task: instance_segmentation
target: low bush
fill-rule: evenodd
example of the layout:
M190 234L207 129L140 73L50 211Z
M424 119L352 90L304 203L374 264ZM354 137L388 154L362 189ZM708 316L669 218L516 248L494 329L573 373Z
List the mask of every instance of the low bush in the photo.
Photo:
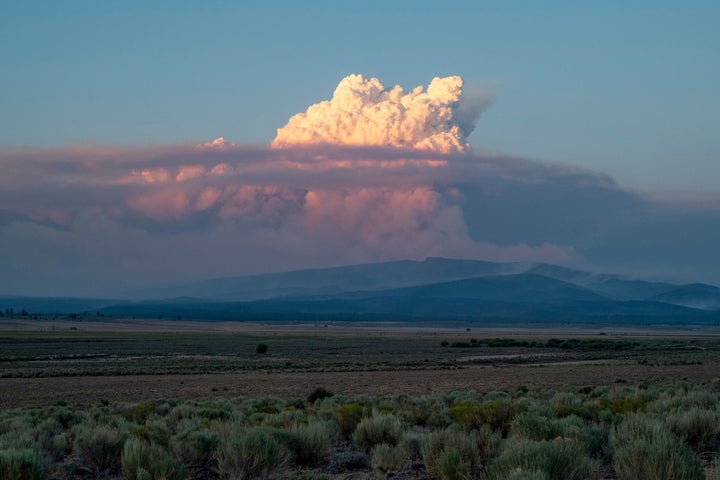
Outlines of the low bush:
M493 463L491 469L491 477L499 480L507 478L511 473L519 469L523 472L531 472L534 476L541 472L545 474L549 480L582 480L600 478L601 466L599 462L585 454L580 446L563 440L544 441L520 440L509 440Z
M407 462L408 456L404 449L400 445L394 446L386 443L382 443L375 446L371 452L373 466L384 474L388 474L395 471Z
M549 480L549 476L545 472L537 470L525 470L521 468L517 468L509 473L505 480Z
M610 439L611 445L614 451L613 464L618 480L633 480L699 480L704 478L703 469L698 459L684 442L672 433L666 425L659 419L641 414L629 414L622 423L613 430Z
M164 447L168 446L172 433L166 424L164 418L156 415L152 415L146 419L145 425L140 425L134 428L132 432L132 435L142 438L152 443L155 443Z
M716 452L720 446L720 413L716 410L708 410L703 408L693 407L688 410L675 411L666 416L666 421L671 431L690 445L693 450L698 453L707 452Z
M434 475L441 480L465 480L469 478L480 478L476 475L470 475L475 472L471 468L470 459L463 456L457 448L450 446L440 451L433 461L432 468Z
M61 423L57 420L53 418L47 418L39 423L34 429L35 444L34 446L43 451L54 459L58 459L65 455L69 447L68 438Z
M362 419L363 413L363 408L357 401L340 406L337 410L337 422L342 431L347 434L351 434Z
M574 415L572 415L562 418L549 418L536 414L525 412L516 417L512 423L511 430L511 436L535 441L550 440L558 438L573 442L583 447L583 449L590 449L591 440L588 428L584 420Z
M319 463L330 454L332 442L336 436L336 426L326 422L315 421L304 425L296 425L292 427L285 437L287 447L292 453L296 464L301 465L311 465Z
M720 448L720 402L713 386L677 382L664 385L589 387L576 391L528 390L520 396L497 390L480 395L475 391L463 390L421 396L349 397L324 395L322 388L309 404L304 399L246 398L206 401L151 401L130 405L103 403L81 410L63 405L0 411L0 480L79 477L136 480L200 478L222 480L261 478L324 478L306 471L307 466L327 474L401 475L410 464L414 473L437 479L536 480L612 478L618 480L698 480L704 477L720 480L717 453ZM342 431L346 436L341 443L336 442ZM368 473L372 461L375 473Z
M127 420L139 424L144 424L148 417L156 412L158 402L153 400L154 401L141 402L130 406L122 412L122 416Z
M426 437L426 434L420 433L416 431L405 431L402 435L398 444L403 450L409 458L421 458L422 456L421 448Z
M279 428L289 428L294 425L307 422L307 414L305 411L291 410L285 410L276 414L270 415L263 415L262 419L260 423L263 425Z
M335 395L324 387L317 387L309 394L307 399L310 404L315 403L316 400L320 399L329 398Z
M443 479L453 479L468 475L481 476L486 469L490 459L496 454L500 441L499 436L491 432L487 425L479 430L468 433L450 428L436 431L428 434L421 446L421 452L427 470L430 475Z
M221 475L229 480L247 480L258 477L266 477L285 466L289 460L289 453L274 438L271 430L266 427L254 427L247 429L237 429L230 427L224 432L217 455L218 470Z
M85 426L77 430L73 444L73 450L85 467L90 469L93 473L98 474L105 472L119 470L121 463L121 458L124 444L128 436L126 432L122 432L116 428L104 426Z
M220 436L217 432L206 429L201 429L184 432L172 438L170 443L174 456L180 460L186 466L191 466L196 467L209 465L220 444Z
M184 470L166 450L159 446L141 438L131 436L126 441L123 448L121 459L122 472L124 480L184 480L186 476Z
M552 398L551 402L555 415L559 417L565 417L571 415L577 415L583 411L583 403L580 397L575 392L557 392Z
M35 451L27 449L7 449L5 450L0 450L0 478L10 480L42 480L46 478L47 468L45 460L41 454Z
M494 431L498 431L505 437L509 431L512 420L525 409L524 405L516 402L509 398L497 398L497 399L480 403L469 401L457 402L450 407L449 414L454 421L467 429L477 429L486 424L490 426Z
M368 452L376 445L383 443L393 445L397 444L404 429L403 425L399 418L392 414L380 414L362 419L356 428L352 436L354 442L357 447Z

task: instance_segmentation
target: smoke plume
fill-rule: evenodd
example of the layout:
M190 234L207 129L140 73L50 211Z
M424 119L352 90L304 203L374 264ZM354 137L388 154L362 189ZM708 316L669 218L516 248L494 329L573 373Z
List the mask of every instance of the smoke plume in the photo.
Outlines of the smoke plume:
M237 145L223 138L197 145L139 148L89 147L37 150L0 151L0 248L0 293L35 294L95 294L114 290L98 290L97 282L104 279L113 285L232 275L383 260L443 256L505 261L537 261L570 264L587 261L609 264L620 259L623 265L713 275L720 269L716 252L720 237L720 203L701 208L654 201L618 187L612 179L600 173L495 154L474 153L466 141L483 104L463 97L461 77L434 78L428 88L418 87L407 94L398 86L386 90L378 79L352 75L341 81L331 100L321 102L292 117L268 147ZM40 290L38 278L48 279Z
M387 90L377 78L367 78L362 75L349 75L342 80L335 90L332 99L312 105L305 112L294 115L285 126L279 129L271 146L277 148L295 145L322 144L333 144L361 146L389 146L422 149L445 153L464 152L470 149L466 136L473 130L475 121L484 103L478 99L471 102L463 99L463 80L460 76L435 77L427 88L419 86L407 93L398 85Z

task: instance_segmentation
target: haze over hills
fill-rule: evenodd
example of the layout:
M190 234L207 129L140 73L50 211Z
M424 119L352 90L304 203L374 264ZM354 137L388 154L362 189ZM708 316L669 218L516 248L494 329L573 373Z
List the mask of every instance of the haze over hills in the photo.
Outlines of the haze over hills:
M691 284L679 286L656 296L650 300L684 306L692 308L708 310L720 310L720 288L711 285L703 284Z
M474 260L461 260L429 257L423 261L407 260L316 269L310 269L278 273L212 279L196 283L158 289L140 294L141 298L152 298L159 299L185 296L223 301L241 301L267 299L276 297L331 294L364 290L379 290L420 285L485 276L521 273L529 268L529 264L515 263L497 263Z
M109 315L181 317L198 319L307 321L312 320L454 321L515 322L682 323L720 323L720 288L703 284L682 285L631 279L617 275L599 274L546 264L504 263L438 258L428 258L423 261L399 261L248 276L213 279L197 283L155 289L136 300L0 297L0 307L42 313L91 311Z

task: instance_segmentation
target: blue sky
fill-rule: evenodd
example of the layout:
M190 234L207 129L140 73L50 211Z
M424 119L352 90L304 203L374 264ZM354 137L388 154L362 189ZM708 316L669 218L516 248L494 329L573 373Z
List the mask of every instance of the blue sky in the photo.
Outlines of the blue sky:
M410 2L217 2L27 1L4 5L0 23L0 54L4 64L0 78L0 148L81 144L148 145L185 143L223 136L239 143L267 143L291 115L330 95L340 79L352 72L378 77L387 85L399 84L408 89L428 82L435 76L460 74L471 87L491 92L495 102L483 115L470 139L475 148L590 168L611 174L623 185L644 189L718 192L720 143L719 43L720 5L716 2Z

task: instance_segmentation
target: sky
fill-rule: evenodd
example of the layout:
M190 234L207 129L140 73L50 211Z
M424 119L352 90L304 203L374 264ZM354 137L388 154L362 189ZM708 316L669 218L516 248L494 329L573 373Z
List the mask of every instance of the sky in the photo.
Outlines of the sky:
M0 267L11 274L0 280L0 291L19 294L111 294L145 284L317 266L439 255L496 260L544 261L648 276L720 283L720 261L714 247L720 243L720 155L719 35L720 7L716 2L498 2L257 2L29 1L4 5L0 23L0 167ZM322 106L351 74L376 80L385 92L400 84L405 95L421 84L427 90L434 78L462 77L462 88L432 109L397 117L397 102L375 118L370 96L361 97L367 110ZM313 104L323 113L314 119L294 118ZM225 146L195 147L223 136ZM376 123L350 121L359 112ZM332 134L333 124L355 129ZM394 129L405 133L377 137Z

